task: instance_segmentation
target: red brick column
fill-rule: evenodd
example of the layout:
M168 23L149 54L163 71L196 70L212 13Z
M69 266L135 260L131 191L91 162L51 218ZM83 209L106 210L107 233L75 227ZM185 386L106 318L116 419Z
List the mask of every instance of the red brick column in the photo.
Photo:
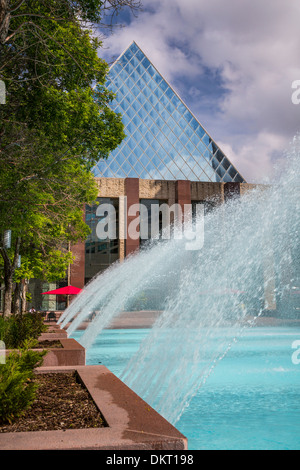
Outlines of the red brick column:
M75 256L75 262L71 265L70 270L70 283L71 285L79 288L83 288L85 284L85 242L81 242L71 247L72 254Z
M85 242L80 242L75 245L71 246L71 251L75 258L74 262L70 267L70 285L83 289L85 285ZM83 209L83 219L85 222L85 206Z
M176 181L176 203L180 205L182 211L183 219L184 221L184 214L185 210L184 209L184 205L191 205L191 182L187 180L180 180Z
M139 193L139 178L125 178L125 195L127 198L127 211L135 204L140 204ZM127 217L127 238L125 243L126 247L125 255L127 256L136 251L139 250L140 242L139 237L136 241L129 236L128 230L130 223L134 221L139 216L139 212L135 214Z
M241 196L240 195L240 183L230 182L229 183L225 183L224 188L224 199L225 203L230 199Z

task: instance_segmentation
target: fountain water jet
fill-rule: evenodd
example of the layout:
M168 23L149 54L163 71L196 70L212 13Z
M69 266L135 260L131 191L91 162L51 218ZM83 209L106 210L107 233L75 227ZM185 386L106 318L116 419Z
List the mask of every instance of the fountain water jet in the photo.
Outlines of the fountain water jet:
M273 310L276 304L277 313L284 309L286 315L295 316L297 311L291 311L287 301L293 288L299 280L299 158L300 138L296 137L286 162L279 170L278 180L268 187L259 187L217 208L205 217L205 245L199 252L186 252L183 240L172 240L151 246L128 259L122 264L113 266L103 274L93 280L65 313L62 322L63 326L72 319L72 324L68 331L72 333L93 310L99 311L80 341L88 348L100 333L121 311L130 309L133 301L146 289L156 286L156 292L161 298L163 312L139 350L126 367L121 378L144 399L171 422L175 424L196 392L247 326L252 326L258 317Z

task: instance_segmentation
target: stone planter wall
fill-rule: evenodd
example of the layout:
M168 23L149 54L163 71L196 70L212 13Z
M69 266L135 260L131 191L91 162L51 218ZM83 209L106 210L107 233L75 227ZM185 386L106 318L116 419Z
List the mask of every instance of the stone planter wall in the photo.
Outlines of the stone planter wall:
M48 331L44 333L42 333L38 339L40 341L51 340L49 341L56 340L64 339L68 338L67 332L64 330L58 328L54 329L50 328L49 329L51 332Z
M68 367L45 367L38 369L36 373L61 373L72 370L76 370L81 380L87 389L108 424L107 428L75 429L63 431L51 431L8 433L0 434L0 450L174 450L183 451L187 449L187 440L184 436L130 389L104 366L88 366Z
M86 365L86 353L85 348L78 343L75 339L63 338L56 338L50 337L46 338L50 340L58 339L62 343L62 348L47 348L47 353L44 358L43 363L43 367L69 366ZM6 350L6 355L10 354L11 350ZM36 349L37 351L41 351L46 348Z
M61 431L22 432L8 433L0 433L0 450L173 450L182 451L187 450L187 439L176 429L104 366L86 366L85 357L85 350L76 340L67 338L67 333L55 324L54 332L41 334L40 341L49 340L59 340L64 348L49 348L42 367L37 369L35 373L63 373L77 370L80 379L90 394L105 420L108 426L104 428L76 429ZM53 329L54 324L48 328Z
M85 348L78 343L75 339L61 338L59 340L63 347L61 348L49 348L43 362L43 367L62 366L68 366L85 365L86 361L86 353Z

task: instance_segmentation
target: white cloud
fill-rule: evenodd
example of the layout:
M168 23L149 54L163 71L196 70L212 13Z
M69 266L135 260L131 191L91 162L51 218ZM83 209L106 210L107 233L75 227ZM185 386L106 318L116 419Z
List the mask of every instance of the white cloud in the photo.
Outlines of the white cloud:
M232 145L227 142L219 142L219 143L226 155L230 155L231 162L238 168L241 174L246 178L247 175L252 175L251 180L247 180L248 182L257 183L270 183L274 174L274 155L277 155L277 162L281 157L281 150L287 147L286 139L273 133L261 132L255 136L255 143L253 144L252 136L244 136L236 137L234 145Z
M213 137L249 181L257 181L272 173L272 161L285 149L295 133L299 130L300 116L300 106L293 105L291 101L292 90L291 85L294 80L300 79L300 67L299 60L300 38L299 21L300 5L298 0L263 0L209 0L144 0L145 10L125 28L118 30L104 42L110 56L118 56L134 39L169 82L176 85L178 93L190 99L187 103ZM218 109L201 108L201 101L196 99L205 68L215 71L219 80L218 87ZM187 83L190 89L186 89ZM214 96L212 102L216 101Z

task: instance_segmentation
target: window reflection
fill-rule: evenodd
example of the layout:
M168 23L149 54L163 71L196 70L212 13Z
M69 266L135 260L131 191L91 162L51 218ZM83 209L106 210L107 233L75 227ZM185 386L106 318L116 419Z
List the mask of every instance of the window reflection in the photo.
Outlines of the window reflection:
M91 230L91 234L88 236L85 247L86 254L85 259L85 278L87 284L94 276L105 269L119 259L119 241L118 239L119 235L118 231L119 223L119 203L118 199L102 198L97 198L97 204L86 206L86 222ZM116 218L116 225L117 231L115 240L111 240L107 239L103 240L99 239L96 232L97 224L105 217L98 217L96 214L98 207L102 204L111 204L115 210Z
M94 171L96 176L125 177L136 173L139 178L164 174L165 179L183 178L204 181L244 181L237 171L205 131L201 125L140 49L134 42L110 69L109 79L106 84L108 88L116 93L116 98L110 106L117 112L122 114L127 137L116 150L112 152L108 160L99 162ZM143 168L142 161L147 165L147 171ZM177 169L180 161L181 172ZM153 157L159 155L160 159Z

